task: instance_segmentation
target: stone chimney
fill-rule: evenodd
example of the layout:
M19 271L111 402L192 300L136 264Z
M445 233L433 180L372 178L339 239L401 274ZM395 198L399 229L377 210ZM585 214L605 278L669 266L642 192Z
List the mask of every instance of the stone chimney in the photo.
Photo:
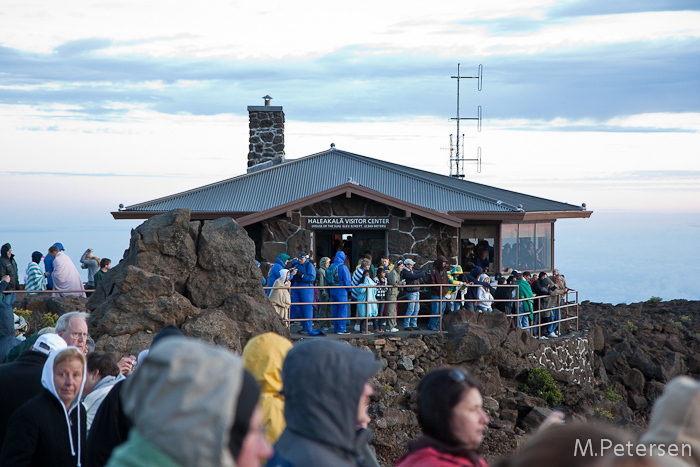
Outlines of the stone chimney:
M264 106L248 106L250 135L249 139L248 172L254 171L284 162L284 113L281 106L270 106L271 97L268 95L264 97Z

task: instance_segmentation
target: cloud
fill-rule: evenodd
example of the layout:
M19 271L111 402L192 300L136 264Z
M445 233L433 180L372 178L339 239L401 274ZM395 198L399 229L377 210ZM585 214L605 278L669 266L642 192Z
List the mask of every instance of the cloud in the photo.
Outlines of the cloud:
M463 56L445 57L419 53L396 53L390 57L372 54L368 47L352 46L309 60L231 60L133 55L108 56L96 53L114 42L107 39L94 38L68 42L56 48L59 53L41 54L0 46L0 60L4 66L0 81L0 103L42 105L60 104L77 106L72 118L102 121L125 119L127 114L119 106L140 106L168 114L216 115L222 113L245 114L245 106L257 104L261 95L270 94L296 119L307 121L357 121L368 117L394 119L428 116L449 119L455 115L456 82L448 77L455 75L457 62L463 62L463 74L473 75L480 60L466 61ZM660 41L578 46L530 55L503 54L484 57L484 84L482 93L476 92L476 82L462 81L462 116L471 116L481 104L484 118L545 120L561 118L573 120L592 119L591 126L566 128L587 131L607 129L595 123L620 116L647 113L700 111L700 39L665 39ZM642 126L623 131L653 131L656 125Z
M55 53L62 57L69 57L82 55L91 52L109 47L114 43L111 40L103 38L85 38L83 39L74 40L66 42L54 49Z
M605 15L648 12L677 11L700 11L700 4L694 0L618 0L613 2L609 2L597 0L582 0L561 4L559 3L548 9L546 14L548 18L578 17L583 16Z

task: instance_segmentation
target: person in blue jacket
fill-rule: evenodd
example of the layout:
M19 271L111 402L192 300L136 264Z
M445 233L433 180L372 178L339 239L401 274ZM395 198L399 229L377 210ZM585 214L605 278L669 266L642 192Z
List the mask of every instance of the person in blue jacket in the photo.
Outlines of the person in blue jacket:
M347 302L351 284L351 277L350 272L345 262L347 257L343 251L338 251L335 256L333 263L328 269L330 271L337 267L339 283L335 284L327 283L329 285L347 286L349 288L334 288L330 289L331 302ZM332 315L333 318L343 318L348 316L348 303L331 305ZM334 332L337 334L350 334L346 329L347 320L334 320Z
M275 261L275 264L271 268L269 274L267 283L273 286L275 282L279 277L281 269L287 269L287 261L289 260L290 256L284 253L279 255ZM268 296L270 295L271 289L266 290Z
M298 255L297 259L298 263L292 271L296 271L293 276L291 283L291 298L292 304L290 308L290 318L296 318L313 319L313 312L314 290L310 288L314 283L316 279L316 269L309 260L308 254L302 251ZM300 333L310 334L312 330L312 321L303 321ZM304 302L310 303L305 305L295 305L295 303L302 303Z
M47 278L47 289L52 290L54 286L53 281L52 275L53 269L53 259L50 255L46 254L44 259L45 271L45 275ZM53 246L58 247L59 251L65 251L63 245L57 241Z

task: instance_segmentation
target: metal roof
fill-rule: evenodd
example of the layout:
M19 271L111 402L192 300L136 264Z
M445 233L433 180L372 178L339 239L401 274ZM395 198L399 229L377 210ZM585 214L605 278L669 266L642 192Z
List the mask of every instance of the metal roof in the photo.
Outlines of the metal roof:
M528 195L416 169L331 148L331 149L260 170L173 195L123 208L121 212L132 212L167 211L180 208L204 212L255 212L264 211L350 182L405 202L440 212L479 212L498 213L521 212L518 206L525 212L584 211L582 207Z

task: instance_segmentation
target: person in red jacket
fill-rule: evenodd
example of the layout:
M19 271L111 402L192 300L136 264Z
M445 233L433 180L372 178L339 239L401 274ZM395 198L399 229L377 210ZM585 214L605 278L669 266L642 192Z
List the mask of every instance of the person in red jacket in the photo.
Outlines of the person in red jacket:
M409 448L409 452L397 462L396 467L488 467L486 462L475 450L483 440L484 430L489 422L489 418L483 408L483 401L479 383L464 370L456 367L442 367L427 373L418 386L417 417L423 433Z

